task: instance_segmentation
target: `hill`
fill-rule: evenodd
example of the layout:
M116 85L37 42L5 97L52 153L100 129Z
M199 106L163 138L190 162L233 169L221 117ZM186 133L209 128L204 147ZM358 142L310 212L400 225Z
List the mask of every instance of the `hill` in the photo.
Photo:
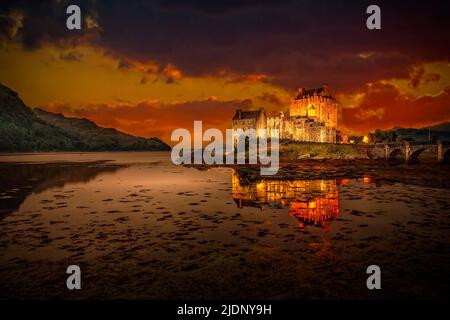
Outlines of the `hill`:
M430 127L420 128L401 128L397 127L390 130L385 131L377 130L372 134L374 142L385 142L418 141L427 141L431 138L432 141L450 141L450 125L449 121L444 123L438 124Z
M439 131L441 132L443 131L450 132L450 122L446 122L444 123L440 123L442 124L435 125L431 127L431 130L435 131Z
M170 147L158 138L149 138L137 137L124 133L112 128L104 128L87 119L69 118L62 115L49 112L39 109L33 109L25 105L16 92L0 84L0 152L32 152L55 151L161 151L170 150Z

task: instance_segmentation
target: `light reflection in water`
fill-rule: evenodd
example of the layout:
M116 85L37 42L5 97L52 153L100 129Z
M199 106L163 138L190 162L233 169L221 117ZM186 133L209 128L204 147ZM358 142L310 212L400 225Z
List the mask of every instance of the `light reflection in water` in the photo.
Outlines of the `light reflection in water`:
M287 180L266 178L255 181L245 181L235 169L232 174L232 195L233 199L239 208L250 207L258 207L262 209L265 207L284 208L289 208L290 215L298 220L298 226L302 228L310 225L319 226L323 228L325 232L330 231L330 223L339 216L339 206L338 187L349 181L346 179L338 180L334 179L326 180L322 179L318 180Z

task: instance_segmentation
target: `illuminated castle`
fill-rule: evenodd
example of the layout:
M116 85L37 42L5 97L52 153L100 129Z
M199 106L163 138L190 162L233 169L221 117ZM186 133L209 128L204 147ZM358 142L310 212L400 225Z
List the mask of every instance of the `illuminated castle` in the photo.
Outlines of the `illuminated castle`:
M336 143L336 130L338 118L338 106L335 99L330 94L328 85L323 85L323 87L316 89L308 89L300 88L295 98L290 102L289 109L289 115L285 115L281 111L268 116L263 108L256 111L249 111L237 110L232 120L232 129L255 129L258 133L263 129L267 130L269 136L274 129L279 130L280 138L299 141Z

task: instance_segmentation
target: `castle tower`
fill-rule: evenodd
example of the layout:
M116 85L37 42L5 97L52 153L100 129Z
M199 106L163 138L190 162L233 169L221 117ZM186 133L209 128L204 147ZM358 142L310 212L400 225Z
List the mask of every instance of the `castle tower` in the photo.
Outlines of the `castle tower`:
M319 122L323 122L327 127L337 127L338 115L338 108L336 100L332 97L327 84L324 84L321 88L311 89L299 88L296 97L290 102L289 113L291 117L304 117L312 119Z

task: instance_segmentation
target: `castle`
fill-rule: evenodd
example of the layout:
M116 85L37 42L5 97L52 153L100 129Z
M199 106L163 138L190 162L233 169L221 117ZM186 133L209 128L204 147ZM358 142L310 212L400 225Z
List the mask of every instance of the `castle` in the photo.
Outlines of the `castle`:
M315 89L308 89L300 88L295 98L290 101L289 110L289 114L285 116L283 112L277 112L268 116L263 108L253 111L249 111L237 110L232 120L232 128L245 130L250 129L255 129L258 135L262 129L266 129L269 136L274 129L279 130L280 135L280 139L313 142L319 142L336 143L336 130L338 118L338 106L336 101L330 94L328 85L324 84L321 88Z

